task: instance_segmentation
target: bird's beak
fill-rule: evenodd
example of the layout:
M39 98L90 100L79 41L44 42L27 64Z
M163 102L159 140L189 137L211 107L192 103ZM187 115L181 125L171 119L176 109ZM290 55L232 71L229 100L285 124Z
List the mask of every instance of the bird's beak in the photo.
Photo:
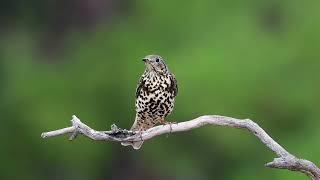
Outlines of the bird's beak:
M143 58L142 61L146 63L149 62L149 59L145 58Z

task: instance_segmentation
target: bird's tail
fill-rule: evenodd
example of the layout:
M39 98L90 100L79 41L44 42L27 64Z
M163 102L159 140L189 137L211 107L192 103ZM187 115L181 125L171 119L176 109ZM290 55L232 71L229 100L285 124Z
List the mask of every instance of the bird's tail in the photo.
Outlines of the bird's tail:
M122 142L121 145L126 146L127 146L131 145L135 150L139 150L142 145L144 141L138 141L134 142Z
M129 142L123 142L120 144L124 146L128 146L130 145L136 150L140 149L140 148L142 145L144 141L136 141L132 142L128 141ZM138 116L137 115L135 121L130 130L132 131L136 131L143 130L145 129L141 129L138 125L137 120L138 120Z

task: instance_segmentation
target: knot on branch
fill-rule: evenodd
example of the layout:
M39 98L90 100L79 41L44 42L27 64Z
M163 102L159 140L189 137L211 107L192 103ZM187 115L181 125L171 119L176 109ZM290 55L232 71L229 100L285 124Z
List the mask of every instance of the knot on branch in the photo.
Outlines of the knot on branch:
M304 173L310 177L311 177L312 180L319 180L320 178L320 169L314 164L310 161L303 159L296 158L296 157L290 154L290 155L277 158L276 157L273 161L266 164L265 165L266 167L283 169L287 169L293 171L299 171Z
M296 160L297 158L291 155L287 156L285 156L276 158L275 157L273 161L266 164L265 165L266 167L275 168L291 168L296 165Z
M71 117L73 117L71 121L72 125L72 126L74 129L74 130L71 134L69 138L70 141L74 140L80 132L79 124L81 123L80 119L78 118L74 115Z
M112 124L111 127L111 131L105 131L106 134L112 137L117 138L127 138L135 135L137 133L133 131L131 131L117 127L117 125L116 124Z

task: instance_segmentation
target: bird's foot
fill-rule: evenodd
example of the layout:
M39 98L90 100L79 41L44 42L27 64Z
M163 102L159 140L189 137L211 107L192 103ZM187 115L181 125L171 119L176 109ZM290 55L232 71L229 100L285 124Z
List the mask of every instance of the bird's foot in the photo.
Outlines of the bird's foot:
M144 128L140 128L139 131L139 133L141 141L143 141L142 135L143 129Z
M178 123L174 121L170 121L162 120L161 119L160 124L165 125L171 124L169 125L174 124L178 124Z
M174 121L172 122L167 121L163 120L162 121L161 119L160 124L164 125L168 125L169 123L170 127L170 133L172 133L172 124L178 124L178 123Z

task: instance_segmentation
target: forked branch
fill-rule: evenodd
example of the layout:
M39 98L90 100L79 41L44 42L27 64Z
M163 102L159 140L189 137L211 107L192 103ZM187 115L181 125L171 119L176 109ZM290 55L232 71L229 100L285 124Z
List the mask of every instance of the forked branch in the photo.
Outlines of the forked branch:
M320 180L320 169L315 164L310 161L298 158L291 154L275 141L256 123L249 119L237 119L229 117L214 115L208 115L199 117L195 119L174 124L162 125L154 127L142 132L134 132L121 129L112 124L111 131L96 131L80 121L81 120L74 115L72 120L72 125L73 126L53 131L41 133L41 138L48 138L65 134L71 134L69 140L74 140L79 133L93 140L122 142L129 141L136 141L147 140L159 135L176 132L187 131L209 124L219 126L227 126L235 128L246 129L259 139L266 146L278 156L271 162L264 165L267 167L274 168L287 169L293 171L298 171L302 172L308 176L313 180Z

